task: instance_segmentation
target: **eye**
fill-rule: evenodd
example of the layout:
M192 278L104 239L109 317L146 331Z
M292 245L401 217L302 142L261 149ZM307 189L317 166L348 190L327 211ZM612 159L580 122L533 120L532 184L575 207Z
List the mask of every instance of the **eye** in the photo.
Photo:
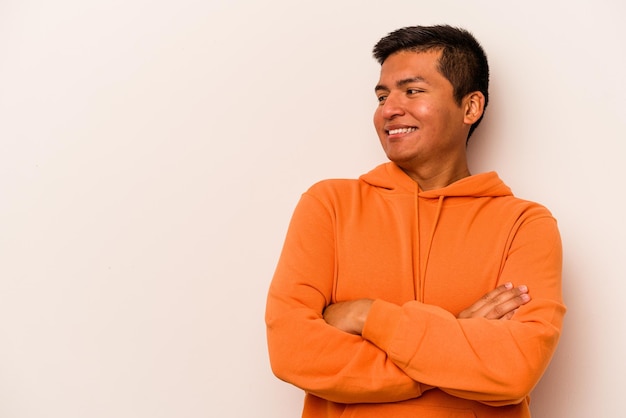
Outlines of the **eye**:
M379 103L379 104L383 104L387 97L386 95L379 95L378 97L377 95L377 99Z
M423 90L419 89L407 89L407 95L415 95L423 92Z

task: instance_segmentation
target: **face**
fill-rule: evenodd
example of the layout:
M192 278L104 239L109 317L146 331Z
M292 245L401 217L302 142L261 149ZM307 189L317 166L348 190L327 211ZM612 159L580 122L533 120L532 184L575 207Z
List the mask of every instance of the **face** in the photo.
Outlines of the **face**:
M437 69L440 51L417 52L401 51L389 56L382 64L379 83L375 88L379 103L374 115L374 124L383 148L389 159L408 172L426 165L447 170L458 164L466 164L465 153L465 143L472 120L466 117L471 106L471 100L465 97L460 106L453 97L453 86Z

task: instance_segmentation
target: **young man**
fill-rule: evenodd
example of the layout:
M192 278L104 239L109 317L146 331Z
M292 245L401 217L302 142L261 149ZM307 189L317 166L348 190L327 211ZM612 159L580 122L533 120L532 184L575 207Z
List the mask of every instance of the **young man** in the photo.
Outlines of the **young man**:
M381 66L380 79L375 89L379 104L373 121L388 161L356 180L326 180L315 185L304 193L295 211L268 295L266 317L269 353L273 371L280 378L307 391L302 417L529 417L529 394L546 368L557 345L565 309L561 297L561 241L555 220L544 206L516 198L494 172L470 175L466 155L466 142L482 118L488 99L488 62L480 45L468 31L447 26L401 28L380 40L373 51Z

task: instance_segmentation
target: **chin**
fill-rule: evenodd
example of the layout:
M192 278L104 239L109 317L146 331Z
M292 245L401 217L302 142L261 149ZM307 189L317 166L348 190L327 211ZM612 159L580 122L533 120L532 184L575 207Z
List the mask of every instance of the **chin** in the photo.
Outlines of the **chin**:
M405 153L399 152L389 152L385 151L386 153L387 158L391 161L399 165L403 163L407 163L415 159L415 155L406 155Z

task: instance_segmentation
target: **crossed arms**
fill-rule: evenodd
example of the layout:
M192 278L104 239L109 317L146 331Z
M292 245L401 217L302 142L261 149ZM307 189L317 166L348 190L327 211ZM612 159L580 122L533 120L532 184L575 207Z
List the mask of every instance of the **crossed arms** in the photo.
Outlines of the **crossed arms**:
M457 319L481 318L503 320L510 320L518 308L531 300L526 285L515 287L509 282L498 287L485 295L469 307L457 315ZM328 306L323 313L324 320L330 325L342 331L360 336L373 302L373 299L357 299L351 301L339 302Z
M273 371L280 378L326 400L342 403L396 402L417 398L425 391L436 387L451 395L492 405L515 404L526 396L542 375L556 346L565 309L560 300L560 243L554 220L541 213L520 232L509 252L495 288L456 315L440 307L413 300L403 303L358 297L333 303L335 267L335 234L327 211L314 199L306 198L296 210L268 296L266 315L269 354ZM506 284L522 279L529 287Z

